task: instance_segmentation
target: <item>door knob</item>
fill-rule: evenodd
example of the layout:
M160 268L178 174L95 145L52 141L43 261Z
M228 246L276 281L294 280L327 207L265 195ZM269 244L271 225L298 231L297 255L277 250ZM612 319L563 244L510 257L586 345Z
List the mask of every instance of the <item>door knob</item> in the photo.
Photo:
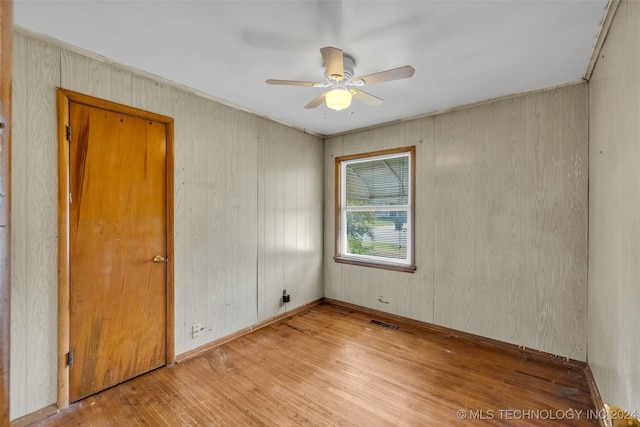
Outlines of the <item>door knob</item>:
M155 263L159 263L166 262L167 260L164 256L160 255L156 255L153 259L154 264Z

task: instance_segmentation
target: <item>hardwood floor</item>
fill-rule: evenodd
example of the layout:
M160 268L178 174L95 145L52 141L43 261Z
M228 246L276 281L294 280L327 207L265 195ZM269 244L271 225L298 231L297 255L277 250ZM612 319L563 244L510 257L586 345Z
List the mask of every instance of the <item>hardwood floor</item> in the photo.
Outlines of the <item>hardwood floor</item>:
M332 304L321 304L239 338L183 363L159 369L90 397L34 425L39 426L190 426L255 425L276 426L301 425L380 426L522 425L599 425L582 364L538 356L522 351L510 350L451 334L431 330ZM372 319L392 323L397 329L371 323Z

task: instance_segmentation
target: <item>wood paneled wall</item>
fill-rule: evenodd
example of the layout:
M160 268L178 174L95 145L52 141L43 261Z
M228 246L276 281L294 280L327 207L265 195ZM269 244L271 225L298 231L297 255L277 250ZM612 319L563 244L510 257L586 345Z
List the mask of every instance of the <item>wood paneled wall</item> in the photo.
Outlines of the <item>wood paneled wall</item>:
M587 266L587 233L588 89L586 83L524 95L456 111L328 139L325 148L325 297L396 314L580 360L586 359ZM333 263L334 195L334 158L338 156L415 144L417 153L416 202L416 274L411 274Z
M640 18L640 3L633 1L623 1L619 7L600 55L590 82L590 137L589 160L590 167L589 228L588 361L604 401L630 411L640 412L640 267Z
M318 190L322 194L323 182L323 170L317 159L323 159L323 144L318 144L315 137L308 135L295 137L299 132L265 119L259 119L258 168L260 177L257 188L258 194L258 295L265 295L258 306L258 320L263 320L283 311L282 301L283 289L292 297L287 306L296 307L304 303L317 300L323 297L322 267L323 263L322 256L317 256L318 247L322 253L323 239L322 230L323 210L318 204Z
M323 153L322 139L199 96L189 91L142 74L98 59L19 30L14 41L13 206L11 349L11 419L31 413L56 402L57 360L57 193L56 86L172 117L175 121L175 338L176 354L180 354L288 310L322 297L322 249ZM191 326L198 323L204 328L200 337L191 339ZM284 288L291 294L291 302L286 307L280 303Z
M14 38L12 189L12 213L13 223L11 287L11 415L12 419L56 402L57 366L57 147L55 87L60 85L60 67L61 49L39 40L26 38L16 31Z

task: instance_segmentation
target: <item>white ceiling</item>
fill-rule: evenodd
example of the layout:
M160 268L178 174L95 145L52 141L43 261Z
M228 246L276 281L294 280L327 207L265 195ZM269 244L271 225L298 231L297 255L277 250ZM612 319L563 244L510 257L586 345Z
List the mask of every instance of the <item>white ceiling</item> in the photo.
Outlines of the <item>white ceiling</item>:
M14 21L17 26L40 33L189 87L236 105L322 135L329 135L508 95L575 81L584 77L607 5L607 0L537 1L273 1L269 0L251 1L106 1L14 0ZM355 75L359 76L411 64L416 70L413 78L367 86L363 90L386 100L381 106L371 107L354 101L348 110L337 112L323 106L308 111L302 107L322 92L321 88L266 85L265 79L323 81L323 65L319 49L325 46L339 47L355 59Z

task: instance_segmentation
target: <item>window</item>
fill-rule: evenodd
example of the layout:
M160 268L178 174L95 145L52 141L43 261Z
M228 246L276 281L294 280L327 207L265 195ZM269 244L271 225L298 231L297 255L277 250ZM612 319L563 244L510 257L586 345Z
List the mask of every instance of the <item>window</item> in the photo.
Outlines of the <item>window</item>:
M336 251L334 259L338 262L411 272L415 271L414 250L414 193L415 147L402 148L336 158Z

